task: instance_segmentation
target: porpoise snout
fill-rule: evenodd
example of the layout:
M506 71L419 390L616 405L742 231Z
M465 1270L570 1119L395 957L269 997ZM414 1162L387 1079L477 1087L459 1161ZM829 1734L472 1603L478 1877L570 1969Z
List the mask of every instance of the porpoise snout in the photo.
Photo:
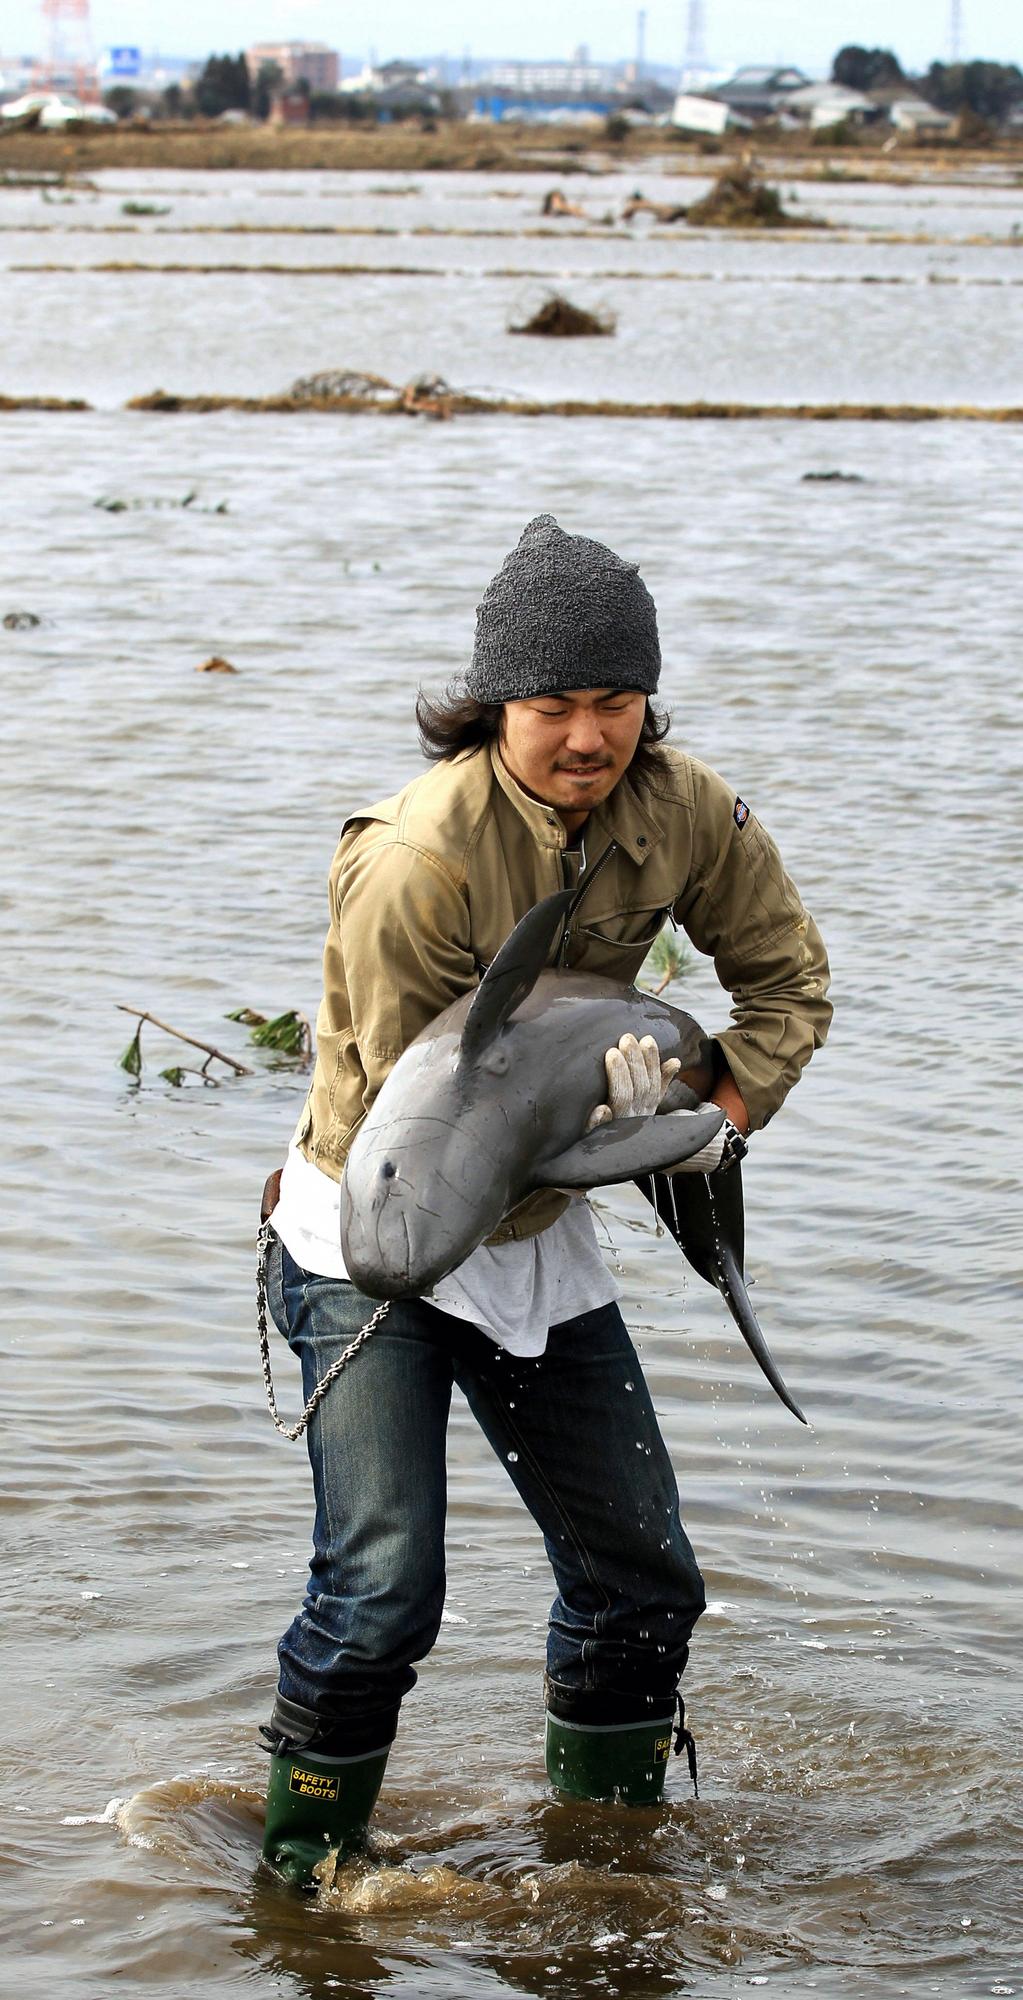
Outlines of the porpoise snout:
M357 1288L373 1298L421 1297L474 1249L481 1238L479 1171L464 1173L449 1155L450 1127L445 1126L411 1146L406 1143L375 1145L371 1151L354 1145L346 1166L341 1193L341 1238L346 1271Z

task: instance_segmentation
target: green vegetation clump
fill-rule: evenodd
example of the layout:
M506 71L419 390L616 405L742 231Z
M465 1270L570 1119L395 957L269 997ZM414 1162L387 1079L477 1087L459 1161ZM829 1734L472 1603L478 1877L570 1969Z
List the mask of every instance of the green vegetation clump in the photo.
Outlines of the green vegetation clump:
M270 1019L245 1006L228 1012L227 1019L240 1022L250 1027L249 1040L253 1045L269 1049L300 1060L308 1060L311 1052L311 1030L306 1016L297 1009L288 1010Z
M665 929L657 936L641 970L639 983L644 986L651 986L655 994L660 994L670 985L684 977L691 967L693 961L691 952L678 942L676 934Z

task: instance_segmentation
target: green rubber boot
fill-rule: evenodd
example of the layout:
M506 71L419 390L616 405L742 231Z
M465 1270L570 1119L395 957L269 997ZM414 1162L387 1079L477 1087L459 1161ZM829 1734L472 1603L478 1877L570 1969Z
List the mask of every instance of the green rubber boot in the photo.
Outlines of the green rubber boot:
M389 1743L379 1750L341 1759L293 1748L271 1756L263 1847L263 1856L286 1881L306 1889L315 1889L314 1869L332 1849L339 1848L342 1861L362 1846L384 1774L390 1747Z
M546 1770L552 1785L566 1796L597 1801L615 1801L634 1806L650 1806L661 1802L665 1773L672 1752L674 1712L644 1722L593 1726L563 1720L548 1711L546 1719Z

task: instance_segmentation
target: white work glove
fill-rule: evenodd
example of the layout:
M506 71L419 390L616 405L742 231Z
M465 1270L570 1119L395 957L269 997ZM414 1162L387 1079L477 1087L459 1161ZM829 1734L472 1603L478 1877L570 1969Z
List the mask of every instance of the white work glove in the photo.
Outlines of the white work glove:
M594 1108L584 1129L588 1132L616 1119L654 1115L681 1068L680 1059L670 1058L662 1065L656 1040L650 1035L640 1040L628 1032L616 1046L606 1052L605 1063L608 1085L608 1101ZM747 1150L744 1139L732 1122L726 1118L722 1127L704 1147L668 1172L710 1174L742 1158Z
M672 1057L662 1065L656 1040L650 1035L639 1040L630 1032L621 1037L619 1044L606 1052L605 1060L608 1088L608 1101L593 1108L585 1128L587 1132L615 1119L654 1115L670 1085L681 1068L680 1060Z
M744 1157L748 1149L746 1142L736 1126L726 1117L722 1127L705 1146L675 1167L664 1170L671 1176L693 1173L709 1175L733 1165Z

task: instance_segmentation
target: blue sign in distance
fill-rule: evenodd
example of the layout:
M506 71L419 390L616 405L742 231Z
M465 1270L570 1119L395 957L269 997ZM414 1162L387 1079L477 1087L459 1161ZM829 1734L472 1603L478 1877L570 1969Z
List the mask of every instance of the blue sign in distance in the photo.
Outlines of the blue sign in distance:
M123 77L134 77L139 75L141 68L141 51L139 47L122 46L109 48L108 74Z

